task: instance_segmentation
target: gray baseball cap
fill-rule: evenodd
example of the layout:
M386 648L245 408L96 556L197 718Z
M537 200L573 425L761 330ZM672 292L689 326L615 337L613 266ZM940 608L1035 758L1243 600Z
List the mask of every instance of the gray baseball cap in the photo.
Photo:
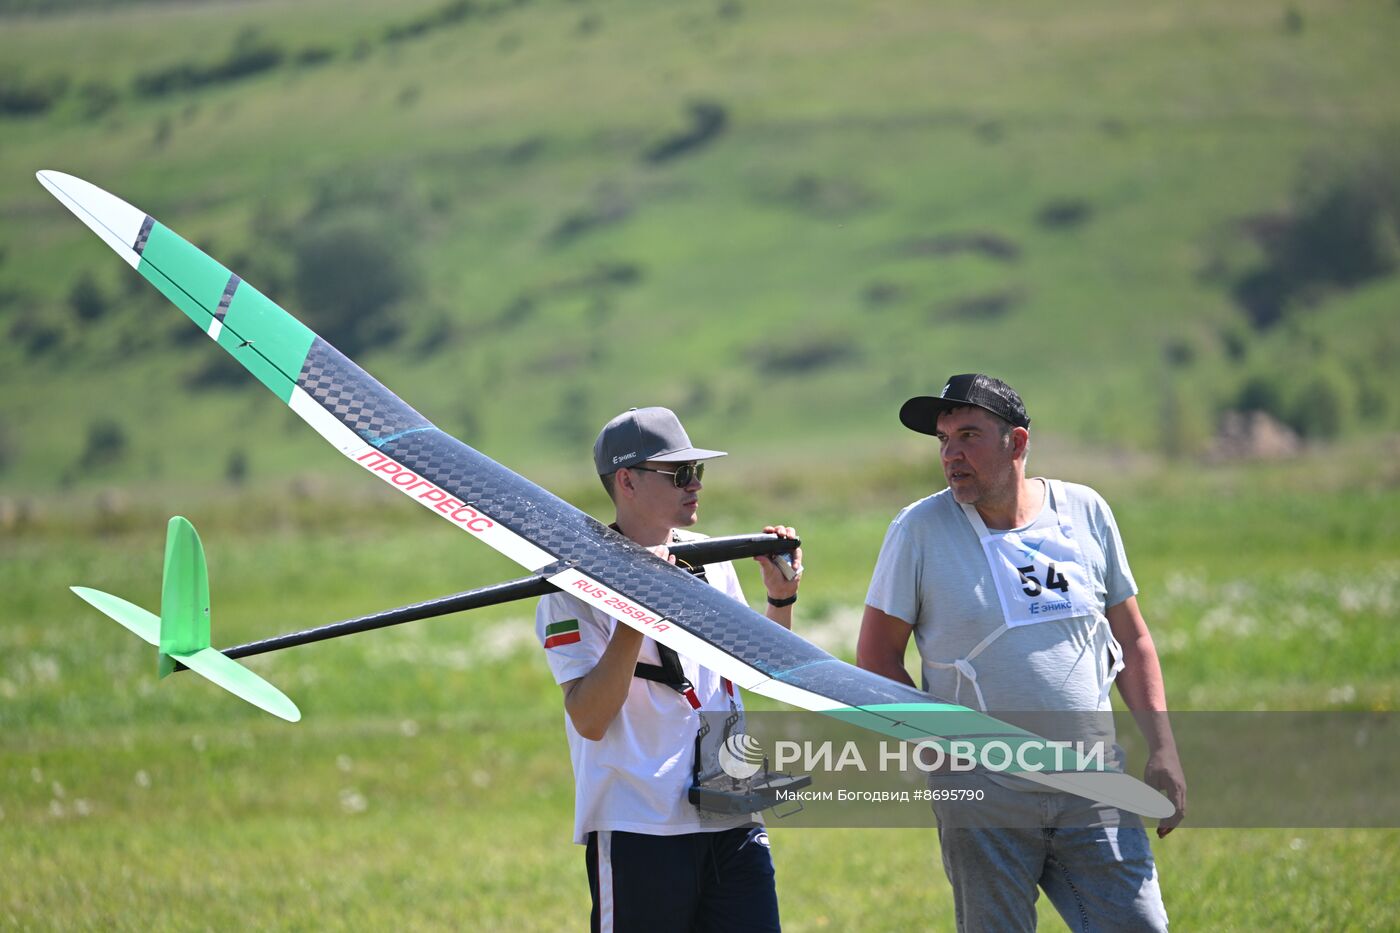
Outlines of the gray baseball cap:
M614 418L603 427L594 445L594 459L599 475L607 475L621 468L634 466L647 461L678 463L707 460L725 456L727 452L695 448L675 414L665 407L631 408Z

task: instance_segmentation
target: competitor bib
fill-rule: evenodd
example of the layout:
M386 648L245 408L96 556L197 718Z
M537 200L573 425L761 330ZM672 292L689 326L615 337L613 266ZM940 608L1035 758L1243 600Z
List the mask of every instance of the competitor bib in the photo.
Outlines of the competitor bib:
M1002 607L1004 620L1008 628L1079 616L1095 615L1085 571L1077 547L1061 525L1035 532L1010 532L1000 535L987 535L982 541Z
M1061 522L1046 528L991 534L974 507L964 504L963 509L979 535L997 591L1006 627L1015 627L1080 616L1098 616L1099 608L1089 584L1088 573L1071 528Z

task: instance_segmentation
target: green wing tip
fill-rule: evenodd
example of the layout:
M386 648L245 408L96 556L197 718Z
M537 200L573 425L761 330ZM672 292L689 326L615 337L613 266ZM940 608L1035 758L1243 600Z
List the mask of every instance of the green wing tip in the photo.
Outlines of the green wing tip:
M159 645L160 637L160 621L155 615L123 599L92 588L80 586L71 586L70 590L87 603L119 623L151 645Z
M175 659L217 685L250 703L289 722L300 721L301 714L295 703L277 688L247 668L213 648L206 648L187 655L176 655Z

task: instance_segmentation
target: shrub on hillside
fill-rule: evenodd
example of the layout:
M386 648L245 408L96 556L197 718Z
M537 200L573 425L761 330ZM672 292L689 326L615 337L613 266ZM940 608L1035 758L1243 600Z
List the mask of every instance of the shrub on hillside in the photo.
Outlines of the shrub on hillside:
M388 342L398 335L400 325L389 315L393 306L411 292L413 279L406 252L393 247L373 217L346 215L307 225L292 235L292 248L295 259L295 282L299 301L314 329L343 352L352 356L367 347Z
M687 106L692 125L681 132L663 139L650 148L642 157L645 162L659 164L675 158L694 153L715 141L726 130L728 115L724 107L716 102L704 101L694 101Z
M841 364L855 358L859 353L850 338L842 335L810 335L777 345L761 344L750 349L749 355L760 374L781 375L791 375L816 372Z
M29 80L13 72L0 72L0 116L12 116L23 117L41 114L53 107L66 90L66 81L60 78L41 80Z
M1286 215L1255 224L1253 232L1265 254L1264 262L1235 281L1234 297L1256 328L1265 329L1280 321L1293 307L1314 304L1330 290L1351 288L1392 273L1400 266L1400 188L1396 181L1400 149L1313 176L1301 184L1294 208Z
M226 352L203 352L192 356L193 364L181 377L182 384L191 390L241 389L251 384L244 367ZM203 335L199 329L188 325L189 321L182 321L181 333L194 335L194 341Z
M861 291L860 296L863 305L872 309L884 307L895 303L904 297L905 289L902 285L892 282L881 280L876 280L866 284Z
M1003 317L1023 303L1025 299L1024 290L1013 288L991 292L960 297L941 303L930 309L930 315L935 320L966 321L988 321Z
M69 292L68 299L69 306L77 317L84 322L96 321L105 315L109 307L108 300L90 272L84 271L76 280Z
M128 443L126 433L119 423L110 419L100 419L91 422L88 426L83 449L78 461L79 468L86 470L119 462L125 455Z
M1354 420L1366 393L1366 387L1352 374L1338 366L1324 364L1321 368L1312 370L1306 379L1300 381L1296 370L1286 369L1253 375L1244 382L1228 409L1246 413L1262 412L1296 432L1298 436L1308 440L1327 440L1339 437ZM1384 418L1384 410L1378 408L1365 411L1368 416Z
M634 207L630 198L615 187L604 185L596 191L590 204L570 212L563 216L548 235L547 240L552 246L564 246L579 238L600 228L620 223L629 217Z
M13 321L8 329L8 335L11 342L19 346L28 360L35 360L48 354L61 346L65 337L65 330L47 316L35 310L31 310L22 314Z
M238 36L229 52L221 59L208 64L184 62L138 74L134 82L135 91L144 96L161 96L209 85L239 80L278 67L285 58L284 49L262 38L254 30L246 30Z
M1245 412L1262 411L1280 420L1285 420L1287 413L1287 391L1284 379L1276 374L1256 374L1245 380L1230 408Z
M1045 203L1036 214L1036 221L1041 227L1052 230L1065 230L1082 226L1091 218L1093 211L1092 205L1083 199L1071 198L1060 198Z
M1331 439L1341 434L1350 420L1354 407L1354 385L1344 373L1328 368L1315 373L1298 389L1286 420L1302 437L1310 439Z
M389 43L422 37L433 30L463 21L477 12L476 4L468 0L454 0L418 18L391 25L384 30L384 40Z
M913 238L901 243L897 250L901 255L938 257L962 254L979 255L989 259L1004 262L1014 262L1020 260L1021 248L1015 241L996 233L987 231L949 233Z
M245 483L248 473L248 463L247 456L244 450L239 447L230 452L225 464L224 478L233 486L240 486Z
M294 58L295 64L305 67L311 67L323 64L335 58L335 50L324 46L307 46L298 51Z

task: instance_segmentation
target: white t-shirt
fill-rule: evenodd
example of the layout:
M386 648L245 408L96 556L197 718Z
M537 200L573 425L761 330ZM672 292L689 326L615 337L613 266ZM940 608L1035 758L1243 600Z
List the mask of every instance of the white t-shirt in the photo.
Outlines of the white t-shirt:
M633 676L626 701L600 741L583 739L566 713L564 719L576 783L574 841L582 845L591 831L620 831L656 835L717 831L753 824L755 817L720 815L697 810L688 800L700 713L723 713L743 706L737 689L713 672L682 656L681 665L701 705L696 710L682 693L666 685ZM539 599L535 628L557 684L586 676L600 660L618 622L601 611L560 591ZM731 562L706 565L708 583L741 603L746 602ZM660 664L656 641L646 638L637 660L652 664ZM678 540L698 540L705 536L677 531Z

